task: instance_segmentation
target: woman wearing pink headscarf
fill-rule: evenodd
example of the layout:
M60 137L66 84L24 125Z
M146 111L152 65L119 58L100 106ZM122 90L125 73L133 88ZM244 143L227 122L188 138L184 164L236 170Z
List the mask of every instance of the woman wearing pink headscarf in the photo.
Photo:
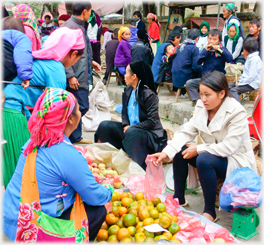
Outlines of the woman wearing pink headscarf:
M156 53L155 51L155 49L156 51L160 44L160 34L159 29L161 25L160 24L157 19L157 16L152 13L149 13L147 16L147 20L150 25L148 30L148 34L150 39L149 43L150 43L153 49L154 53Z
M4 132L3 136L7 141L4 150L4 157L3 166L8 176L4 176L6 180L5 183L6 186L12 176L15 169L18 158L20 154L20 150L29 137L29 133L27 129L27 120L31 115L27 107L34 107L37 100L43 91L43 88L48 87L66 89L66 84L67 80L65 72L65 68L70 67L78 61L83 53L85 45L82 30L73 30L66 27L61 27L55 31L49 36L44 45L44 49L32 52L34 59L32 69L33 73L33 77L28 88L24 90L22 86L18 86L23 82L17 76L13 79L11 84L7 84L3 90L5 95L6 100L4 106L3 121L4 127Z
M30 38L32 45L32 51L35 51L40 49L41 47L41 39L39 30L35 15L29 6L25 4L20 4L16 6L15 6L13 10L14 17L18 19L23 23L25 30L25 34Z

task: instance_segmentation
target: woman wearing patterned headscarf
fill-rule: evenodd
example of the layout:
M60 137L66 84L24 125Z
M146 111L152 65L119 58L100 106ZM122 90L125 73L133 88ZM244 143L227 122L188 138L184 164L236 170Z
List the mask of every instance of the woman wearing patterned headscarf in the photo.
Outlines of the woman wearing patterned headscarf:
M155 56L156 51L158 48L160 44L160 34L159 29L161 26L157 19L157 16L152 13L149 13L147 16L147 20L150 25L148 30L148 34L150 39L150 45L152 45L153 51Z
M199 52L201 52L203 49L208 43L208 34L210 30L210 26L208 22L202 22L199 28L200 36L197 43L196 42L196 46L199 48Z
M30 39L32 43L32 51L35 51L40 49L41 47L41 39L38 27L37 22L35 15L29 6L25 4L19 4L13 8L13 11L14 17L21 20L23 24L25 29L25 33Z
M81 116L79 109L79 105L74 95L67 91L48 87L41 95L37 101L28 123L28 129L30 133L30 138L22 148L21 153L15 173L8 186L4 194L3 201L3 231L11 241L22 242L30 242L39 235L36 231L39 219L32 223L39 215L39 210L53 218L70 220L71 213L75 199L76 193L78 193L86 211L81 212L74 216L74 221L79 215L84 218L81 225L86 229L77 232L83 232L79 238L85 239L94 240L106 216L106 210L104 205L111 200L113 188L109 186L107 188L97 183L87 164L86 160L74 147L70 142L69 137L76 128L80 120ZM22 191L28 180L33 184L32 179L37 183L38 191L38 201L30 202L26 201L35 196L35 191L29 192ZM60 235L65 236L67 231L63 228L51 222L48 228ZM27 172L23 170L28 168L28 164L34 166L32 172ZM21 221L25 221L24 213L35 215L27 215L27 225Z

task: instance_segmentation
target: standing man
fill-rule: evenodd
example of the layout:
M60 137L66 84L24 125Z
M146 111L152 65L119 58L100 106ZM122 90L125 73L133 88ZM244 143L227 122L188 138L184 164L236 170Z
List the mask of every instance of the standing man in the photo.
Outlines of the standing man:
M88 21L91 14L91 2L85 2L77 3L77 2L72 5L73 14L69 20L62 24L62 28L64 26L73 29L81 29L84 35L84 39L86 40L84 53L79 60L73 66L66 69L67 81L68 79L67 90L72 93L73 93L77 100L79 104L79 108L82 116L88 111L89 107L89 102L88 98L89 90L89 84L92 84L92 68L94 68L96 72L100 72L101 68L99 64L92 60L92 54L91 47L87 33L88 25ZM82 138L82 120L80 120L78 127L73 132L69 138L72 143L86 144L93 143L90 140Z
M257 39L258 43L258 46L259 56L262 57L261 54L261 45L262 47L261 38L261 22L259 20L255 19L254 19L250 21L250 34L248 34L247 39L248 37L252 37L256 39Z

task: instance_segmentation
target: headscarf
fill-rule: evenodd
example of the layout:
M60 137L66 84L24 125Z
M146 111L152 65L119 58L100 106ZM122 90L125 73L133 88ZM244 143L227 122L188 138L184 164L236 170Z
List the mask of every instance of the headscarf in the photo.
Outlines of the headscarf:
M70 15L66 14L63 14L59 16L58 20L68 21L66 20L70 19Z
M223 7L225 8L229 11L231 11L233 13L237 11L237 7L232 3L228 3L230 4L227 4Z
M42 25L44 21L41 19L39 19L38 22L40 22L40 27Z
M208 22L202 22L199 29L200 35L202 37L206 37L208 34L210 30L210 26ZM201 31L201 30L203 26L206 26L208 30L204 35Z
M130 30L128 27L125 27L121 26L118 32L118 40L121 41L122 39L122 34L127 30L131 31Z
M35 15L29 6L25 4L20 4L16 6L15 6L12 11L13 11L14 17L21 20L23 24L32 28L36 36L38 44L38 49L40 49L41 45L41 39Z
M93 10L91 10L91 14L89 19L88 21L91 25L93 28L95 24L97 24L99 29L99 27L100 27L102 23L98 14Z
M71 49L76 50L80 50L85 48L83 33L80 29L70 29L67 27L61 27L56 30L49 36L45 42L42 50L34 51L32 52L32 56L37 59L52 59L58 61L62 61L67 54L68 54Z
M68 119L72 112L76 104L75 101L75 97L69 92L65 90L47 87L38 99L35 105L34 109L30 118L28 122L28 128L31 134L30 139L31 139L24 152L24 156L34 151L39 147L49 147L55 144L58 144L64 140L64 132Z
M240 36L239 35L239 28L237 24L235 23L229 23L227 26L227 32L228 38L232 39L234 41L238 40ZM234 37L230 37L228 33L228 31L231 26L234 26L236 30L236 33Z
M149 13L147 16L147 18L151 18L154 19L154 20L160 28L161 26L161 25L157 20L157 16L152 13Z
M55 18L52 20L58 24L58 20L59 19Z
M143 89L145 85L149 88L156 94L157 94L154 83L153 75L149 65L147 64L142 60L137 62L132 62L130 65L131 71L135 74L136 74L139 80L139 83L136 90L137 93L138 95L139 89Z

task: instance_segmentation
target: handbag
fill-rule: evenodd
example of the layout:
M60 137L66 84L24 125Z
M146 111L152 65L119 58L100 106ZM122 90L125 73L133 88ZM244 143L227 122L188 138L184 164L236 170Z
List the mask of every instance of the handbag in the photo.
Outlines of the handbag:
M41 207L36 176L36 165L37 149L36 151L28 154L25 164L22 177L20 196L18 222L17 227L16 242L32 243L37 242L74 242L78 243L83 242L89 242L89 229L88 220L84 205L78 193L76 193L74 205L71 211L70 220L65 220L52 217L41 211Z

